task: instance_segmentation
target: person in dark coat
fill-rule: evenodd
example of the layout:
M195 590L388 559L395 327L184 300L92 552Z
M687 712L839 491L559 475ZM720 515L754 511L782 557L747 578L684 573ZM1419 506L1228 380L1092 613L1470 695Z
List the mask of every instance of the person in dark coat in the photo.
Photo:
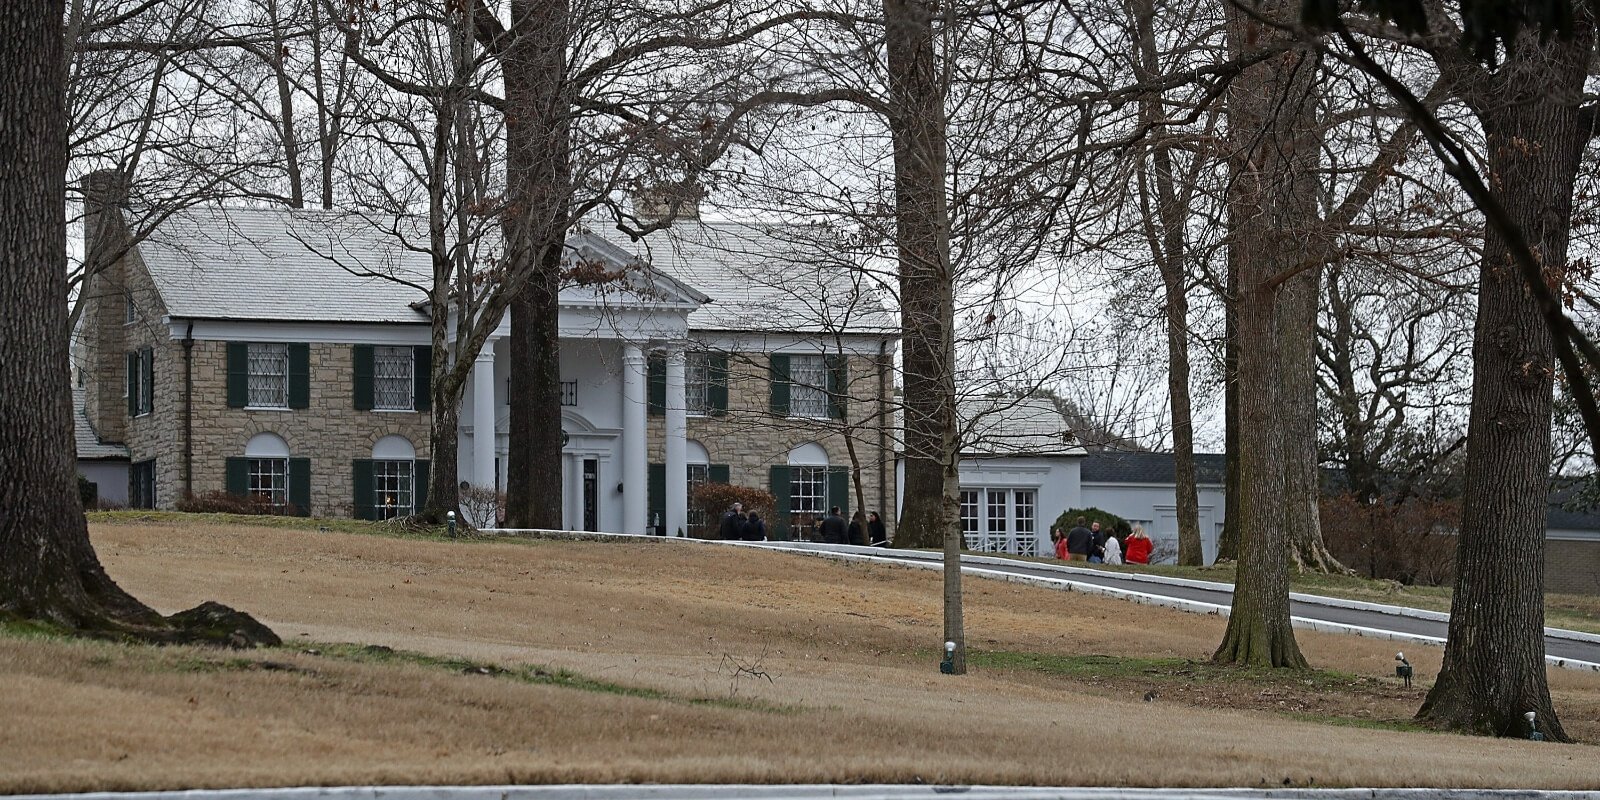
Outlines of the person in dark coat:
M866 514L858 509L853 515L849 524L848 533L848 543L855 546L862 546L866 545L867 521Z
M1093 533L1085 525L1085 518L1081 516L1076 518L1074 527L1067 532L1067 550L1070 560L1077 561L1086 561L1093 550Z
M886 527L877 511L869 513L868 526L870 544L874 546L879 546L886 545L888 542Z
M742 538L746 541L765 541L767 537L766 527L758 513L752 510L747 516L742 526Z
M1088 556L1089 563L1103 563L1104 549L1104 544L1109 532L1102 530L1100 522L1096 521L1091 524L1091 547Z
M846 544L848 540L848 533L846 523L840 514L839 506L834 506L822 520L819 526L819 536L822 543L833 544Z
M742 539L742 529L744 522L744 516L742 512L742 504L734 503L723 516L719 528L719 538L726 541Z

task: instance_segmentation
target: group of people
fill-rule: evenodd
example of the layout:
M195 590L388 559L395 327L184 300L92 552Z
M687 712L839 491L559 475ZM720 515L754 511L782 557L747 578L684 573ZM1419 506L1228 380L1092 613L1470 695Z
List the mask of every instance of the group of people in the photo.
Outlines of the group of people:
M833 506L825 516L815 522L813 532L815 540L830 544L872 545L880 546L888 543L886 526L877 512L864 513L857 510L847 525L838 506ZM765 541L769 537L766 524L754 510L746 512L741 503L734 503L723 515L719 529L720 538L724 540Z
M887 530L878 512L855 511L847 525L841 514L840 506L832 506L827 515L816 521L814 529L814 539L826 544L866 545L881 546L887 544Z
M1058 559L1110 564L1134 563L1148 564L1154 543L1145 533L1142 527L1136 524L1128 535L1125 547L1112 531L1103 530L1099 521L1087 525L1085 517L1079 516L1070 530L1064 533L1058 527L1052 531L1051 536Z

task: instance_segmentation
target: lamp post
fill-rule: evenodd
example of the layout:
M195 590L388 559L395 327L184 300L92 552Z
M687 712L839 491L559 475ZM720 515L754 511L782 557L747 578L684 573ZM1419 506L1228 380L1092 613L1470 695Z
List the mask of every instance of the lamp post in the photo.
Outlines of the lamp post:
M954 665L953 660L954 658L955 644L952 640L945 642L945 651L944 656L940 664L940 672L943 674L954 674Z
M1534 741L1544 741L1545 737L1538 729L1537 716L1535 711L1528 711L1523 715L1529 726L1529 730L1528 739Z
M456 534L456 511L448 511L447 514L448 531L450 538L455 538Z
M1396 676L1402 679L1406 688L1411 688L1413 681L1413 667L1405 657L1402 652L1396 652L1395 661L1401 662L1395 667Z

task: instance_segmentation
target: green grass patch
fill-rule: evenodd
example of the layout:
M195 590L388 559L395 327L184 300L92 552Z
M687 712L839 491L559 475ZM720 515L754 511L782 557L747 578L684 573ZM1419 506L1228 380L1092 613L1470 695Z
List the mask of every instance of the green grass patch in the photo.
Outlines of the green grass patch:
M10 638L27 639L66 639L70 634L68 630L51 622L22 618L9 613L0 613L0 634Z
M1371 678L1328 670L1280 670L1247 668L1179 658L1143 658L1088 654L1061 655L1004 651L973 651L968 652L968 663L975 667L1026 670L1072 678L1113 680L1136 679L1143 683L1183 683L1195 685L1236 683L1265 687L1282 687L1303 691L1324 692L1341 691L1370 682Z

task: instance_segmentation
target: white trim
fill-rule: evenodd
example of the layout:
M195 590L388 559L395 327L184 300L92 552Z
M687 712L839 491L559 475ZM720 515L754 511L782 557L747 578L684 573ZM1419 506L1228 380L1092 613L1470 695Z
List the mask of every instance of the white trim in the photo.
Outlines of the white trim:
M314 322L210 320L194 320L193 338L197 341L240 341L274 343L301 343L356 344L426 346L431 345L431 331L425 319L419 319L419 323L414 325L387 323L356 324L348 323ZM182 339L189 321L168 316L164 321L173 340Z

